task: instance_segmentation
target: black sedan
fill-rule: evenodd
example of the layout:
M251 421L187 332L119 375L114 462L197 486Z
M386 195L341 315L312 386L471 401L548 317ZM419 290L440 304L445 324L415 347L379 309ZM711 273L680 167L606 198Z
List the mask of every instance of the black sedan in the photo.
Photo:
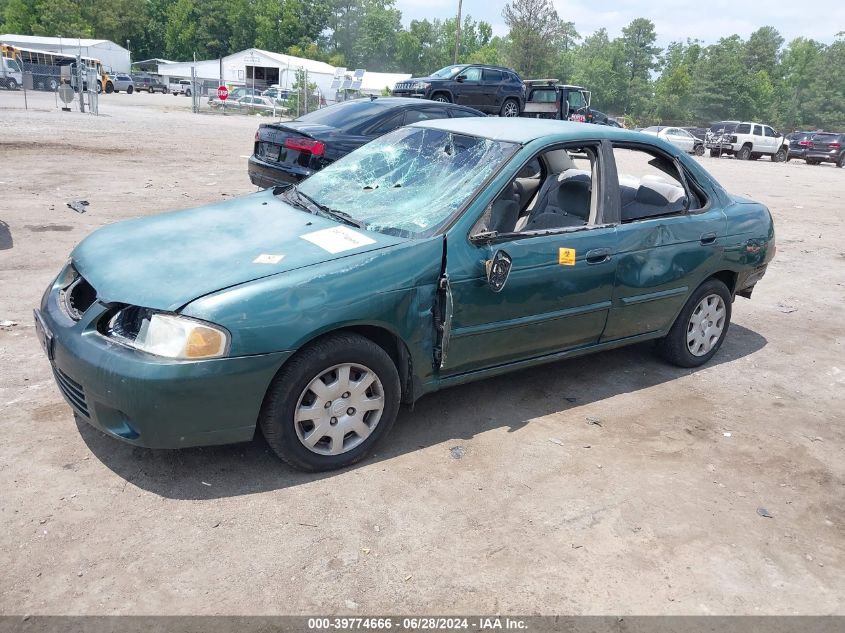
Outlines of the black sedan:
M253 156L249 158L248 171L252 183L263 188L298 182L372 140L402 126L423 120L486 116L480 111L464 106L410 98L381 97L350 100L311 112L291 121L261 124L256 132Z

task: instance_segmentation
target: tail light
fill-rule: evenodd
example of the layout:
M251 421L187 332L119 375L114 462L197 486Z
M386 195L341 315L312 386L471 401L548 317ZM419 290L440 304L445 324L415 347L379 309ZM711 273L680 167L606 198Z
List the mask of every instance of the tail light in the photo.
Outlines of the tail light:
M837 150L841 148L841 144L837 142L835 143L833 143L829 144L829 148Z
M315 156L320 156L324 155L326 147L325 143L307 138L302 138L292 137L286 139L284 145L287 149L292 149L311 154Z
M806 140L801 140L803 141L799 141L798 145L803 147L807 147L812 146L812 143L810 141Z
M259 141L259 132L260 131L256 130L254 138L254 141L257 142Z

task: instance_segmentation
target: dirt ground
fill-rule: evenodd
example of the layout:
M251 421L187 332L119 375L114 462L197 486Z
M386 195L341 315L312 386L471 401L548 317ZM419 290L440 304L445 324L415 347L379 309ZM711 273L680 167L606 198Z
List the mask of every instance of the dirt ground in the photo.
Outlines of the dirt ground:
M23 111L22 94L0 91L0 440L0 614L290 614L365 613L640 614L845 614L845 176L833 166L699 159L728 189L769 204L776 222L778 255L751 300L737 299L728 339L711 364L698 370L681 370L657 360L648 344L554 364L424 397L413 411L404 410L379 455L345 471L315 475L293 472L276 459L260 436L246 445L176 451L145 451L118 442L75 420L56 388L32 326L32 309L73 248L89 232L112 221L205 203L252 191L245 168L258 118L191 115L188 98L165 95L104 95L99 117L56 111L53 95L29 93L30 111ZM89 200L88 212L80 215L65 206L71 199Z

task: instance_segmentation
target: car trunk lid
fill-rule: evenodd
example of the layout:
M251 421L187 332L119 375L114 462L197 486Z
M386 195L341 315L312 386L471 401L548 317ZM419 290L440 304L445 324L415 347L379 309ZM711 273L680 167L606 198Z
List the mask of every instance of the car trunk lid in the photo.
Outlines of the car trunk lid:
M326 137L337 132L336 128L319 124L311 124L304 122L290 121L292 122L261 125L256 134L255 154L259 159L270 163L308 169L319 169L323 165L319 165L326 153Z

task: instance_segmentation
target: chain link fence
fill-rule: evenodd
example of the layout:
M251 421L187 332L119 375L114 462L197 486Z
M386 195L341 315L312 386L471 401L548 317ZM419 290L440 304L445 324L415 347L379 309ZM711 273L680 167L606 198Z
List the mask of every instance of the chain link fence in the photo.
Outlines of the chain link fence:
M84 64L56 65L24 63L20 72L11 72L5 66L0 71L0 90L4 89L8 93L0 102L0 107L20 108L29 109L30 105L28 97L28 93L39 92L53 93L54 104L57 109L66 105L61 97L71 95L72 99L67 105L73 104L82 112L98 113L98 94L101 88L98 70ZM43 105L43 98L38 101Z

